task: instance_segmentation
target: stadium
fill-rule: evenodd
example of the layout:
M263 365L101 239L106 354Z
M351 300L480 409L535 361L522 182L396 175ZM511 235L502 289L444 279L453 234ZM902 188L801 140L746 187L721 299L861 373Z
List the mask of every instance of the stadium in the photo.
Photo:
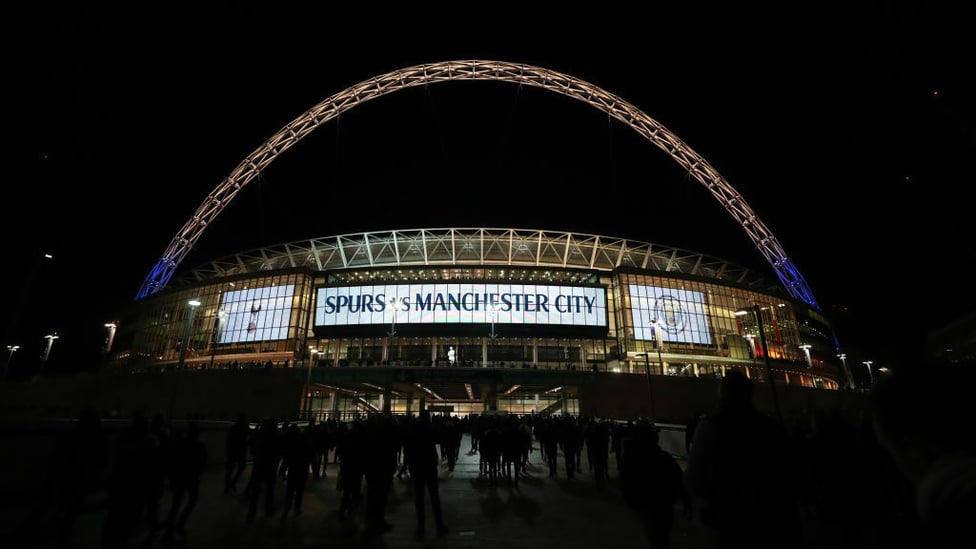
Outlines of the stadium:
M578 387L594 375L620 375L642 385L645 375L696 378L720 376L728 368L739 369L754 379L766 381L765 357L768 352L775 383L837 390L844 382L836 365L802 348L832 348L830 326L816 310L791 299L769 281L744 268L698 253L596 235L516 229L450 228L338 235L243 252L196 267L138 307L139 315L119 322L131 341L117 358L132 368L244 369L301 367L302 374L311 372L313 412L345 414L370 410L415 411L422 401L459 414L493 410L522 413L558 410L579 414ZM753 307L758 305L765 341L763 345Z
M254 150L207 198L175 237L145 281L131 310L122 312L107 344L113 366L124 371L220 371L287 370L303 383L297 402L302 414L323 417L382 411L409 413L423 408L450 413L547 413L682 416L710 405L714 380L733 368L770 387L771 406L795 389L833 392L852 383L830 325L803 279L772 234L732 186L670 131L625 101L589 83L546 69L502 61L447 61L406 68L367 80L318 103ZM702 253L616 237L541 229L503 228L425 228L345 234L301 240L244 251L179 271L180 263L221 210L274 159L313 130L363 102L400 89L450 80L492 80L539 87L582 101L625 123L667 153L710 191L747 233L778 276L777 283L742 266Z

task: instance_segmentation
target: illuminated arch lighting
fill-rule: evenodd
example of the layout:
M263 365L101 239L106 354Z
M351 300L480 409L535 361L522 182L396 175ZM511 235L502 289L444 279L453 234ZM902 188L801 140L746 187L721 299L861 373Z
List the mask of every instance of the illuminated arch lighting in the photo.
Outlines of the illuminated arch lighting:
M208 196L173 238L145 279L136 296L137 301L158 292L164 288L179 265L207 228L240 191L277 157L316 129L344 112L370 100L404 89L441 82L466 80L507 82L541 88L579 100L622 122L669 155L709 192L739 224L771 266L788 293L817 310L821 310L806 281L788 257L776 238L737 191L704 159L669 130L631 104L600 88L577 78L545 68L509 62L482 60L457 60L418 65L389 72L358 83L320 102L281 129L242 161Z

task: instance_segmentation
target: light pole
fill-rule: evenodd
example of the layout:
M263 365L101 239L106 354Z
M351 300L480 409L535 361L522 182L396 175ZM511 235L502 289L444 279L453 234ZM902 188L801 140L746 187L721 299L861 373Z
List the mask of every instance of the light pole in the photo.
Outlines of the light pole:
M32 292L32 288L35 284L35 279L37 279L41 273L44 263L49 261L54 262L54 256L49 253L41 253L36 247L31 255L32 262L29 271L19 295L19 300L10 318L9 324L7 327L6 339L10 340L19 338L20 322L29 303L29 297Z
M494 358L495 353L493 352L497 336L495 330L495 325L497 317L497 310L493 302L488 307L490 315L490 333L489 335L491 343L490 347L492 352L492 358Z
M803 350L805 358L806 363L808 368L812 368L812 360L810 350L813 347L809 344L802 344L798 347Z
M643 356L645 363L645 371L647 382L649 401L649 409L650 419L653 423L655 415L652 377L649 365L649 353L645 352L643 353L637 353L635 357Z
M189 309L183 337L180 346L180 353L178 363L178 370L183 370L185 363L185 356L187 349L188 340L190 336L192 324L196 309L201 303L199 300L193 299L188 301Z
M48 340L42 357L42 361L40 370L37 375L40 375L43 373L49 358L50 353L53 346L54 340L59 338L58 332L54 332L43 337Z
M750 307L739 309L733 313L737 316L741 316L752 313L757 323L761 346L764 358L766 377L769 385L772 402L777 419L783 420L775 388L775 384L772 375L772 369L765 332L762 322L761 313L761 309L757 304Z
M13 354L21 347L18 345L7 345L7 350L9 351L8 360L4 372L4 377L6 377L10 369L12 361Z
M104 325L108 330L108 335L105 342L104 351L105 355L108 355L111 351L111 350L118 325L117 322L113 322L105 323Z
M847 356L845 353L841 353L836 356L840 359L842 367L844 371L848 381L848 385L851 390L854 390L855 388L853 377L847 365L846 360Z
M392 366L393 356L393 339L396 333L395 329L397 317L397 297L393 296L388 301L392 313L391 328L388 334L389 338L387 357L388 365Z
M314 348L309 350L310 355L307 370L305 390L305 404L306 418L311 419L311 406L312 402L311 385L311 376L313 364L314 364L320 351Z
M873 388L874 382L872 369L871 367L873 363L873 361L863 361L862 364L864 364L867 368L869 375L869 382L871 387Z
M222 323L227 313L222 310L220 310L215 321L214 327L210 344L211 356L209 368L212 369L215 361L216 347L221 330Z
M663 338L663 328L660 320L655 318L651 321L652 329L652 345L657 351L660 366L662 375L665 375L666 371L662 356Z
M184 366L188 340L190 336L192 323L197 307L202 303L196 299L192 299L188 301L189 311L182 341L180 347L180 352L177 370L182 370ZM182 374L181 372L177 372L175 379L173 381L173 388L167 414L167 418L172 418L175 407L175 401L177 396L179 384Z

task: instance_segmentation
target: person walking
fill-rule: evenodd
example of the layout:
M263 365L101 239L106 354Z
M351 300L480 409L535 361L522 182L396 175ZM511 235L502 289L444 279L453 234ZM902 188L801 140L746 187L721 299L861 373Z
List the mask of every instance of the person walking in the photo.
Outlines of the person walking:
M413 484L416 519L415 536L419 539L424 538L426 521L426 497L430 499L431 509L438 536L444 536L448 531L443 519L439 489L437 439L428 410L421 410L417 421L413 422L406 434L404 446L404 455Z
M286 469L286 482L284 503L282 507L281 520L286 521L289 512L293 510L295 517L299 516L303 513L302 503L309 475L314 453L312 436L308 433L317 430L314 424L307 425L304 431L296 424L292 423L284 436L283 451L283 459Z
M252 471L247 491L249 501L246 522L251 525L256 517L257 511L262 498L266 517L272 515L274 511L274 490L278 465L281 453L281 436L279 432L277 419L268 417L252 438L251 448L253 459Z
M364 475L367 487L366 498L366 513L365 520L367 529L372 533L377 534L387 533L393 529L393 525L386 520L386 509L393 483L393 478L397 468L396 452L399 443L393 418L388 414L376 414L366 419L365 442L365 462Z
M690 518L693 512L691 496L685 488L682 469L675 458L659 446L659 435L656 427L648 421L638 423L633 435L622 441L621 452L620 488L625 501L638 517L644 529L650 549L670 549L675 505L680 501L685 517Z
M246 468L247 462L247 452L250 442L250 427L244 413L238 415L237 420L227 431L225 437L225 461L224 494L237 494L236 484Z
M362 501L362 485L364 476L366 455L367 450L364 421L357 417L348 427L341 427L337 441L336 454L339 460L339 469L337 481L337 489L341 491L342 495L337 513L341 521L353 516Z
M976 546L976 465L976 411L972 405L972 390L976 383L976 372L969 363L908 368L896 371L882 378L869 395L871 422L879 445L893 460L896 472L909 482L914 494L915 509L919 525L919 547L938 549L970 549Z
M174 535L186 536L185 525L198 503L201 478L208 464L208 450L199 437L199 428L197 422L191 421L186 424L186 431L172 443L171 459L172 458L170 479L171 501L165 535L166 539L172 539Z
M796 482L789 482L792 475L788 468L798 462L795 442L781 423L759 411L753 404L753 382L737 370L729 370L721 380L719 404L716 411L703 417L696 428L685 476L686 485L700 507L699 519L714 531L717 549L728 549L746 547L766 549L802 546L801 497ZM756 528L754 518L763 516L763 526Z

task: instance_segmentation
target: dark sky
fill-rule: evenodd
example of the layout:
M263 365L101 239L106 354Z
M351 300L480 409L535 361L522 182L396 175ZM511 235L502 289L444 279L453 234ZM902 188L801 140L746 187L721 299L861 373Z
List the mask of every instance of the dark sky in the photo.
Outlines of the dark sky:
M860 345L884 362L908 353L906 341L976 308L968 280L976 263L970 205L974 144L974 19L971 8L933 2L917 8L788 9L775 13L639 14L601 4L607 15L556 10L533 13L499 4L478 11L432 13L419 6L393 13L374 7L360 13L284 8L185 9L166 4L112 9L8 4L0 8L5 56L3 230L7 244L3 278L4 327L19 325L11 343L39 345L44 332L60 329L59 345L83 354L104 340L104 323L129 302L166 246L211 190L266 139L318 102L371 77L413 65L456 59L488 59L530 64L569 74L623 98L674 132L732 184L777 237L826 312L842 317L841 344ZM395 92L343 114L282 155L228 207L202 237L183 268L230 252L315 236L401 228L472 226L565 230L631 238L708 253L776 276L729 214L666 154L593 107L551 92L508 83L450 82ZM44 314L20 322L19 303L25 299ZM33 271L31 258L45 250L56 256Z

